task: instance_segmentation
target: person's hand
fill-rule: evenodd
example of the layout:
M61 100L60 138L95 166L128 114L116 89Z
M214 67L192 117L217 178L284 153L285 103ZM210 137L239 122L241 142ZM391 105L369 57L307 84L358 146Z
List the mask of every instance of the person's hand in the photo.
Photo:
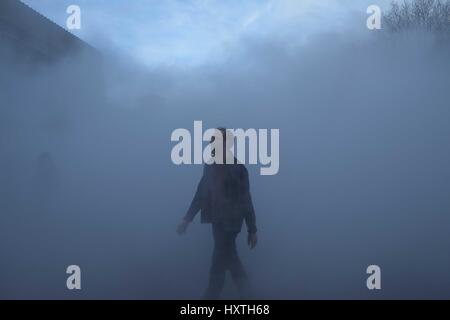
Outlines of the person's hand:
M256 246L257 242L257 234L255 233L249 233L248 236L248 244L251 249L252 249Z
M189 222L185 220L184 220L178 225L176 230L179 235L181 235L185 233L188 226Z

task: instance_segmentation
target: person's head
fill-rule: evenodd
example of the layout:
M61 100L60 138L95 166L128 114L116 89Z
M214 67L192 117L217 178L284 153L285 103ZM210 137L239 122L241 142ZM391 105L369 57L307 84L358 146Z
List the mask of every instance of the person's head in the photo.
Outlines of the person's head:
M234 158L232 154L231 155L231 150L234 144L234 136L232 132L223 127L218 127L217 129L216 127L216 132L213 136L211 140L211 144L212 143L217 139L221 139L222 141L222 152L223 162L225 163L227 158L225 157L233 157L229 159L232 159ZM215 155L215 149L213 149L212 154L213 158Z

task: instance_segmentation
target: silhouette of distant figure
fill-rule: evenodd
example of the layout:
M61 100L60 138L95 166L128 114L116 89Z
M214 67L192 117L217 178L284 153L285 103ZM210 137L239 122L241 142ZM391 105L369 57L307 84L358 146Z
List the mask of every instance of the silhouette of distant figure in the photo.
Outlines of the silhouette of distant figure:
M204 298L209 299L218 299L223 288L226 270L229 270L242 298L250 298L249 285L246 273L238 256L235 240L242 227L244 219L248 230L248 243L251 248L255 248L257 241L257 232L255 214L249 189L249 180L247 170L243 164L239 164L234 157L233 164L205 164L202 177L198 185L197 190L188 211L184 217L183 221L178 225L177 232L182 235L186 230L188 225L199 211L201 211L201 223L212 223L214 243L214 249L210 271L209 282ZM226 129L219 128L223 141L224 150L222 154L225 162L225 142L227 135Z

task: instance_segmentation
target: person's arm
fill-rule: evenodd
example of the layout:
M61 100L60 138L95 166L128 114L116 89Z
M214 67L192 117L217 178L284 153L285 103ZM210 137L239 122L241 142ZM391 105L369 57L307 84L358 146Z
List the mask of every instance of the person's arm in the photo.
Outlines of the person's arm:
M185 233L188 225L194 218L199 211L201 210L203 202L204 194L204 189L206 168L204 168L203 173L203 175L197 187L197 189L193 199L188 210L183 219L181 223L178 225L177 230L178 233L181 234Z
M199 211L200 211L203 202L204 184L205 177L203 175L197 187L197 189L193 199L187 212L185 216L184 215L184 220L188 222L191 222Z
M244 167L243 173L244 199L246 205L245 216L245 220L249 234L255 234L257 231L256 222L256 218L252 200L251 196L249 183L248 172L246 168Z

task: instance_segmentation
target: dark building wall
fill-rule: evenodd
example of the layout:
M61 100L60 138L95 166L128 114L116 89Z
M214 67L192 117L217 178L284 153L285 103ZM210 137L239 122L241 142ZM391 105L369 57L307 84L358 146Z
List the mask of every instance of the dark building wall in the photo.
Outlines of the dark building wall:
M48 61L52 61L72 52L80 50L96 51L94 49L78 38L23 3L18 0L0 0L0 45L14 48L14 53L29 58Z
M65 133L76 129L77 124L90 113L92 108L104 97L105 84L102 55L89 45L18 0L0 0L0 147L0 152L5 151L4 145L6 132L14 133L7 141L18 141L15 133L26 128L33 122L33 130L28 128L28 132L32 132L32 136L46 134L48 139L55 139L56 134L62 139Z

